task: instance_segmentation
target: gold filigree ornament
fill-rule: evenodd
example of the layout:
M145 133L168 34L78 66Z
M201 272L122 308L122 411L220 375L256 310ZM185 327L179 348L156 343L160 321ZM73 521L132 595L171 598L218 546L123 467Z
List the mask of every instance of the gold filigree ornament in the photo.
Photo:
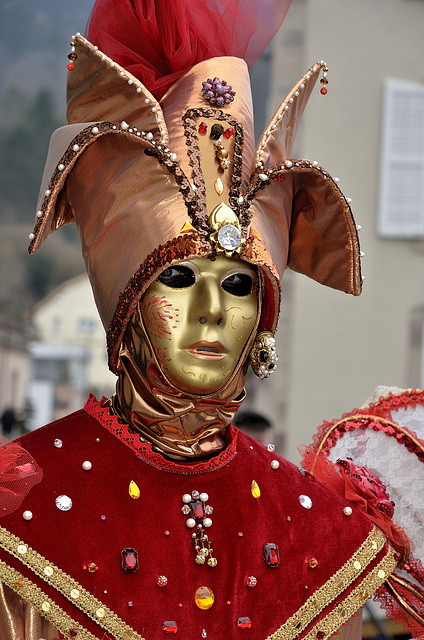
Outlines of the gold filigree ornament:
M276 343L272 333L268 331L264 331L257 335L250 354L250 363L255 374L261 379L267 378L275 371L277 364L278 356L275 349Z
M234 253L240 253L242 246L247 240L242 233L239 221L235 213L229 206L224 203L220 203L212 212L210 215L209 223L212 230L210 237L211 241L215 244L217 253L224 253L228 257L232 257Z

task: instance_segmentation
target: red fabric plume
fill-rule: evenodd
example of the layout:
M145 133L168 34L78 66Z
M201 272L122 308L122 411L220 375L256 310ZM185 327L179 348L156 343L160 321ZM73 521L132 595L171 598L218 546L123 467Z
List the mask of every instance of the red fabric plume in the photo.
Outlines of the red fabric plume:
M161 98L170 86L196 64L204 60L219 56L234 56L244 59L251 68L279 29L291 4L290 0L97 0L90 15L85 34L89 41L140 80L157 99Z
M19 445L0 437L0 517L7 516L18 508L33 486L41 481L43 474L41 469L28 452Z

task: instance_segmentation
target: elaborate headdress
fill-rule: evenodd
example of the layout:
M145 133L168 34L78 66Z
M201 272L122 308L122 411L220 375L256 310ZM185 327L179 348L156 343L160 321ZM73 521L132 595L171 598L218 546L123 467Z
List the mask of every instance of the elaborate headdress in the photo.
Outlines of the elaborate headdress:
M313 65L282 101L255 147L253 128L253 113L248 67L241 55L254 62L281 23L290 2L266 3L268 14L261 13L254 2L235 10L227 0L215 1L207 8L182 0L176 2L111 0L98 0L93 10L86 38L78 34L73 38L68 77L68 125L53 133L29 251L35 252L50 232L75 219L80 236L85 262L99 312L107 332L110 369L117 371L118 351L124 331L140 297L157 274L171 264L188 258L210 256L222 252L257 265L262 272L265 289L259 331L275 329L279 310L280 282L286 266L329 286L359 296L361 285L357 231L348 203L331 176L315 162L292 159L292 148L298 123L324 62ZM255 16L261 15L273 30L264 37Z

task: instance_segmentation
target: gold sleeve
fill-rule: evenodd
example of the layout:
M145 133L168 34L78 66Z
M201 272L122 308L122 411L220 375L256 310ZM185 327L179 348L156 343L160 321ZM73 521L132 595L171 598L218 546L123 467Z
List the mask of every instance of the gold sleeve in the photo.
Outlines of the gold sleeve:
M59 633L48 621L41 617L38 613L32 606L27 604L19 595L0 582L0 636L1 640L59 640Z

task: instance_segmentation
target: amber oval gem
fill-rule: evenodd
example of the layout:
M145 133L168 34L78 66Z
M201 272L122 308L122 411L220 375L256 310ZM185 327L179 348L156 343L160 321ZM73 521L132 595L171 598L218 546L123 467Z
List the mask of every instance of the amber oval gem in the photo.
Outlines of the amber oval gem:
M133 548L124 548L121 553L121 562L122 568L125 572L130 573L134 572L138 569L139 565L138 560L138 555L137 551Z
M269 567L274 568L278 567L280 561L279 554L278 546L273 543L269 543L264 546L263 551L264 558L265 562Z
M198 607L203 610L209 609L213 606L214 602L214 595L211 589L205 586L200 586L195 592L195 602Z

